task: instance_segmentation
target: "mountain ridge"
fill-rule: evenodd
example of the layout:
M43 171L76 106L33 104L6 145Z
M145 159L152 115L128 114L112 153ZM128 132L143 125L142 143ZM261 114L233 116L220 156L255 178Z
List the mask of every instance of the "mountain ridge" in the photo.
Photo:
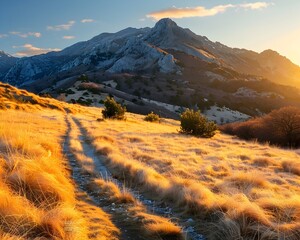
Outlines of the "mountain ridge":
M4 77L5 73L16 63L17 60L18 59L14 57L7 53L2 50L0 50L0 79Z
M277 83L299 87L300 71L300 67L278 53L272 50L266 50L260 53L250 50L235 48L231 48L218 42L212 42L207 37L198 35L186 28L182 28L170 19L162 19L157 22L153 28L141 28L139 29L130 27L115 33L102 33L86 41L76 43L58 52L50 52L46 54L23 58L17 60L12 64L8 65L0 71L0 75L3 81L17 86L21 86L37 79L41 79L42 75L54 75L60 72L71 70L81 65L85 65L91 68L117 73L124 72L131 72L152 71L156 69L165 73L179 73L179 69L172 57L164 58L161 54L160 49L168 53L168 49L176 50L197 57L206 62L214 63L241 73L261 76ZM167 66L157 64L157 62L162 64L165 62ZM284 62L284 68L280 65ZM143 57L146 61L141 61Z

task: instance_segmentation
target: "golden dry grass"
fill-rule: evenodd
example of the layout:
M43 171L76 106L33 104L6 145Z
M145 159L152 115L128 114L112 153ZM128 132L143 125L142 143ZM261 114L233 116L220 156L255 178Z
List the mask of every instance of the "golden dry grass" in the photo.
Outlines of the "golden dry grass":
M0 112L0 176L1 180L0 189L0 228L4 235L17 239L22 238L26 239L36 237L44 237L54 239L75 239L77 238L86 239L86 230L85 225L80 212L74 209L75 203L74 188L69 178L69 174L65 170L61 148L62 142L62 135L65 131L65 127L63 123L63 115L57 111L44 111L41 113L31 113L19 111L9 110Z
M188 215L193 215L197 217L199 224L199 229L204 229L209 239L219 239L218 236L224 235L224 239L232 239L232 235L248 239L299 239L300 207L296 202L300 202L300 188L299 168L300 158L296 152L263 145L253 142L245 142L234 137L222 134L218 134L211 139L203 139L178 134L179 122L168 120L161 124L142 122L142 116L127 114L127 121L111 121L97 122L83 116L79 116L80 121L87 130L93 144L99 153L106 156L106 164L115 175L122 177L130 184L138 184L143 191L152 193L153 197L167 201Z
M86 189L90 192L92 192L94 197L99 198L114 209L119 209L118 211L114 210L112 215L122 228L127 228L128 234L134 237L137 235L142 239L165 240L170 239L174 240L179 239L177 240L183 239L183 234L181 228L176 225L168 219L148 212L148 209L130 193L128 188L120 186L106 175L101 177L95 165L94 161L99 161L99 159L93 159L93 156L88 156L85 152L87 151L86 146L87 145L86 140L81 136L81 132L70 116L69 120L70 126L70 148L80 168L81 173L88 176L88 182L82 183L86 185Z
M93 161L84 152L80 131L73 120L67 127L65 114L72 112L71 116L79 121L88 133L89 138L87 144L92 145L111 172L129 186L134 186L151 199L165 202L186 218L193 218L195 227L209 239L283 239L292 240L300 239L300 162L299 151L289 151L252 142L246 142L225 134L218 134L211 139L204 139L178 134L179 122L163 119L161 123L146 123L141 115L127 114L127 121L109 120L98 122L101 110L66 104L53 100L44 99L21 90L6 86L0 86L1 96L0 102L1 108L10 110L0 110L0 239L28 239L38 237L53 239L87 239L90 218L82 216L70 176L66 170L66 164L62 151L64 138L69 126L70 148L78 160L82 174L87 174L94 180L90 186L92 190L98 192L99 196L109 196L107 201L126 206L127 214L133 219L137 219L136 226L142 228L145 235L152 239L158 238L167 239L171 236L180 236L182 230L167 219L152 214L128 192L121 189L113 182L98 178ZM110 239L110 232L118 232L108 215L86 201L84 204L91 207L87 212L93 216L92 212L98 213L102 221L110 230L105 230L100 227L102 239ZM24 102L28 95L32 100Z
M89 186L90 190L95 192L100 196L108 196L108 202L113 204L116 207L120 206L124 209L119 215L120 220L126 222L127 220L127 228L136 229L133 231L137 232L145 238L156 239L160 240L163 239L168 239L177 240L183 239L183 234L181 229L167 218L156 215L149 213L146 207L139 201L129 192L125 189L121 189L114 182L110 180L106 180L98 178L93 181Z
M74 113L79 112L86 112L89 114L86 110L86 108L79 105L68 104L64 102L59 101L53 98L41 97L27 91L19 89L7 84L0 82L0 109L4 110L7 109L12 109L25 111L29 112L38 111L46 109L52 109L57 110L63 112L70 112Z

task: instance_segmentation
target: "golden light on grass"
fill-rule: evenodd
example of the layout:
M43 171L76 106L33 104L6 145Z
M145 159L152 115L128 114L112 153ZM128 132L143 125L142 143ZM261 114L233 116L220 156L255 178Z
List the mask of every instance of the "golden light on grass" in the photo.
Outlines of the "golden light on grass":
M33 113L9 110L11 111L1 112L0 121L1 170L0 209L1 222L0 227L3 232L13 238L25 238L42 237L60 239L86 238L86 228L81 216L81 213L74 209L75 199L74 188L70 181L69 177L63 166L63 158L61 148L61 135L65 129L63 122L63 115L56 111L44 111L41 113ZM67 225L74 230L71 231L67 229Z
M100 123L88 121L84 117L78 116L81 122L86 129L98 153L106 156L106 164L115 175L124 176L124 181L138 183L144 191L153 193L157 199L161 199L180 209L186 214L196 214L204 226L203 219L209 219L210 214L222 213L214 222L204 220L208 226L214 226L209 230L217 234L226 229L231 232L232 236L263 236L272 239L284 236L288 239L294 239L297 234L296 227L299 223L300 216L293 211L280 212L281 218L276 213L280 208L288 209L287 205L282 205L283 199L300 199L298 168L299 156L294 152L256 143L238 140L228 135L218 134L213 138L208 140L178 134L179 124L169 120L161 124L144 122L136 115L127 114L127 121L105 121ZM272 202L272 208L268 208L265 199L280 199ZM300 210L294 204L294 209ZM233 229L228 229L228 223ZM255 223L255 227L250 223ZM229 237L223 239L233 239Z
M103 239L116 239L121 230L114 225L109 214L103 212L99 206L92 206L83 197L79 202L79 190L74 182L70 180L69 165L63 151L66 136L69 136L70 159L76 159L79 175L88 176L88 183L85 187L97 197L104 198L106 204L115 204L127 211L114 213L114 221L129 221L131 229L139 229L140 233L155 239L163 238L174 239L182 237L182 229L167 218L153 214L131 192L117 184L113 179L106 179L97 172L96 160L101 162L124 186L132 186L146 196L155 201L163 202L174 209L186 219L193 218L195 228L209 239L282 239L293 240L299 238L300 212L300 198L299 153L256 143L243 141L231 136L219 133L209 140L178 134L179 122L163 119L158 123L144 122L142 116L127 113L127 121L108 120L97 122L101 111L95 108L89 108L61 103L54 100L45 100L36 96L32 96L38 103L20 103L12 93L26 97L28 93L10 87L8 97L1 104L0 127L0 239L26 239L36 237L55 239L87 239L89 234L88 226L98 214L100 220L91 227L99 229ZM91 151L95 154L95 158L86 152Z

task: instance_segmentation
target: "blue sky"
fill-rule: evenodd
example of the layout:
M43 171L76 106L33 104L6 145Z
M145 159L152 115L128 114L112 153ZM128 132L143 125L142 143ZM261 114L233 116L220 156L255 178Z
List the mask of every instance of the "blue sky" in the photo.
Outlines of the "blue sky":
M0 15L0 49L13 55L24 56L54 50L62 49L79 41L87 40L103 32L115 32L130 26L139 28L147 26L152 27L159 18L167 16L176 21L180 26L189 28L197 34L206 36L213 41L218 41L232 47L246 48L260 52L266 49L273 49L300 65L300 0L230 0L179 0L175 1L167 0L153 0L149 1L137 0L51 0L1 0Z

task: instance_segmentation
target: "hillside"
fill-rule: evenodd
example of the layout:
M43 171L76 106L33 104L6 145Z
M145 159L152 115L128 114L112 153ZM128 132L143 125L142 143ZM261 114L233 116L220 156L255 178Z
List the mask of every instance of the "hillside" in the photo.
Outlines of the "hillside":
M204 139L178 134L179 122L165 118L159 123L151 123L143 121L143 116L127 113L127 121L106 120L98 121L102 109L68 104L55 100L42 98L2 84L0 94L6 98L5 109L0 110L0 150L1 168L0 233L1 239L27 239L37 237L49 239L202 239L298 239L300 219L299 162L299 151L292 151L240 140L234 137L219 133L211 139ZM24 102L19 110L15 106L19 95L35 97L38 104ZM42 101L55 105L59 104L62 109L53 109ZM5 97L3 93L14 97Z

